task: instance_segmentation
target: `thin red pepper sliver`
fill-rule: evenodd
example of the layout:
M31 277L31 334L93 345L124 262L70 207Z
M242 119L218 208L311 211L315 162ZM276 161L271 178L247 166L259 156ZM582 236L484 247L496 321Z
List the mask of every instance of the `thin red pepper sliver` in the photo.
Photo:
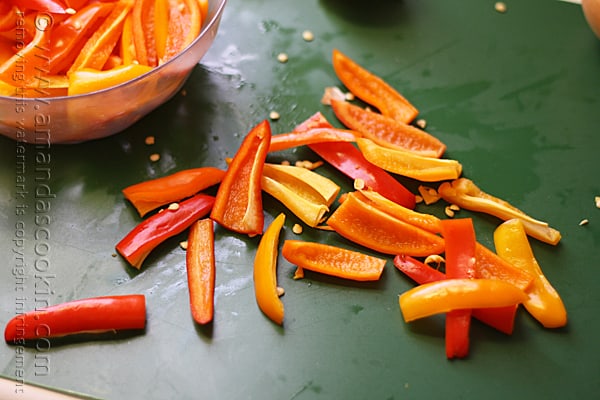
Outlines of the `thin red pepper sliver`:
M309 148L334 167L352 179L360 179L364 182L365 186L379 193L383 196L409 209L414 209L416 203L414 194L407 189L389 173L367 161L360 151L352 143L346 142L332 142L326 143L309 144ZM299 132L315 128L329 128L333 127L320 112L318 112L296 127L294 131Z
M76 300L43 308L16 316L7 323L4 334L6 343L22 344L26 341L42 338L60 337L72 334L91 333L98 333L110 331L144 329L146 322L146 314L145 297L141 294L132 294L128 295L106 296Z
M140 269L144 260L153 249L165 240L182 232L197 220L208 214L212 209L215 199L212 195L198 194L179 203L176 209L166 209L151 216L139 224L122 239L116 246L116 250L134 267Z
M446 279L446 274L423 263L415 258L404 255L397 255L393 261L395 267L418 284L423 284ZM499 331L509 335L513 333L515 317L518 306L505 306L507 307L489 308L480 308L472 310L472 316L478 320L490 326Z

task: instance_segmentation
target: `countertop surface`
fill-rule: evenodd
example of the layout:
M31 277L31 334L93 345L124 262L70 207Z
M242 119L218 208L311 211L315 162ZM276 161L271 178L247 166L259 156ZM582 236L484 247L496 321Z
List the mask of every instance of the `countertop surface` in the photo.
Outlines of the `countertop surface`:
M586 25L580 6L553 0L506 1L507 12L496 12L493 1L375 0L368 2L341 0L229 0L215 43L190 77L180 94L125 131L105 139L73 145L26 148L25 187L19 185L14 141L0 137L0 251L5 261L0 273L0 322L2 326L18 312L45 301L51 304L86 297L131 293L145 293L148 307L146 332L53 341L47 347L0 345L0 373L26 391L30 383L102 399L409 399L432 398L541 399L592 398L600 392L600 290L600 212L593 199L600 194L598 164L600 113L600 42ZM215 246L217 267L214 322L205 328L195 325L189 312L184 250L179 247L185 233L166 241L150 255L139 272L115 254L115 244L142 219L120 193L128 185L191 167L210 166L226 168L226 158L234 155L245 133L276 110L281 118L270 122L274 134L286 132L319 110L338 127L342 126L328 107L319 102L326 86L341 86L331 66L331 52L336 47L387 81L417 106L429 132L447 144L446 157L461 161L464 175L484 189L561 231L563 240L556 247L532 240L534 255L566 305L570 321L564 329L545 329L521 308L512 335L507 336L477 322L472 323L470 357L451 361L445 358L443 316L405 324L398 307L398 295L415 285L393 268L391 256L378 282L356 283L308 272L303 280L293 280L294 266L279 257L278 284L284 288L285 320L282 327L274 325L259 310L254 299L252 265L258 240L216 228ZM290 228L300 221L289 212L281 239L315 240L361 251L365 250L331 233L308 228L298 237ZM493 249L492 234L500 220L462 209L456 217L472 217L479 242ZM319 160L307 147L270 155L269 161ZM37 154L50 157L47 197L36 179ZM316 170L338 182L346 192L353 184L327 164ZM266 194L264 205L267 224L285 208ZM444 203L416 208L443 217ZM419 182L399 177L415 193ZM310 43L301 37L306 29L315 35ZM288 54L287 64L276 60L279 52ZM147 136L155 136L154 145L144 144ZM152 153L160 154L158 162L149 160Z

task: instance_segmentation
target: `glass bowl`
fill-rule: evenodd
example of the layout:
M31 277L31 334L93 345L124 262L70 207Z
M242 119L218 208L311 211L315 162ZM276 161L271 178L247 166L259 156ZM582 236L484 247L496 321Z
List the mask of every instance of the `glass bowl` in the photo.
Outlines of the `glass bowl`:
M6 97L0 95L0 134L21 142L43 145L82 142L106 137L117 133L127 128L159 106L169 100L183 85L196 65L210 48L216 36L224 8L227 0L214 0L209 2L208 16L200 34L192 43L176 56L167 62L136 78L113 87L80 95L40 98Z

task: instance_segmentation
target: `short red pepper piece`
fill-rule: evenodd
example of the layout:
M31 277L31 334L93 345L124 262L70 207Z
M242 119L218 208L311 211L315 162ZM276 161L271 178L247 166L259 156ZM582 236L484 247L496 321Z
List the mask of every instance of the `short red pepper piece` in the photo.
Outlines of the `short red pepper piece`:
M310 144L309 147L322 158L337 169L352 179L360 179L364 182L365 186L379 193L385 197L407 208L414 209L415 205L415 196L390 174L378 167L367 161L360 151L351 143L347 142L331 142L327 143ZM333 127L324 117L321 113L317 113L295 128L294 131L299 132L318 127Z
M209 213L213 206L215 198L205 194L198 194L194 196L162 211L153 215L142 222L126 235L116 246L116 250L135 268L140 269L144 260L154 248L167 239L182 232L196 221Z
M262 203L262 189L261 182L263 166L269 149L271 137L271 129L268 121L264 120L253 128L246 136L237 152L233 158L219 187L210 217L224 227L235 232L251 235L257 235L262 234L264 226L264 219Z
M76 300L43 308L23 314L19 314L9 321L5 329L4 335L6 343L23 344L28 340L66 336L66 335L86 333L98 333L110 331L144 329L146 321L145 295L137 294L129 295L107 296Z

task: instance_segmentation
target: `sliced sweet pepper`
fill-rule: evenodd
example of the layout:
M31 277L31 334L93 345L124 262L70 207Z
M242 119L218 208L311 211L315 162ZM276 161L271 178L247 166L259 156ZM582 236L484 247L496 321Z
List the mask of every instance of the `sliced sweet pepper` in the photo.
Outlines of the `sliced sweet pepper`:
M207 324L213 320L214 308L215 270L214 243L214 234L213 221L208 218L196 221L192 224L189 231L187 243L186 258L186 266L188 287L191 313L194 320L199 324Z
M55 14L65 14L67 9L64 2L59 0L9 0L8 2L18 7L23 10L32 10L50 13Z
M89 298L71 301L42 308L16 316L7 323L4 334L6 343L22 345L27 341L42 338L52 338L75 334L96 333L124 330L140 330L145 328L146 322L146 308L144 295L138 294L108 296Z
M221 182L226 171L213 167L201 167L182 170L166 176L131 185L122 190L124 197L131 202L138 212L140 216L144 216L149 212L157 208L170 203L182 200Z
M169 0L169 20L167 40L166 44L164 57L159 60L159 64L168 60L176 55L196 38L200 32L202 21L200 6L198 0Z
M69 96L92 92L112 87L131 80L149 71L153 68L148 66L132 63L133 64L123 65L107 70L100 70L89 68L85 68L74 71L68 74L69 83L68 92Z
M526 294L520 289L509 283L492 279L460 279L448 279L419 285L401 294L399 298L399 304L405 322L409 322L434 315L460 309L502 307L519 304L527 299Z
M438 189L438 193L444 200L468 210L486 213L497 217L505 221L510 219L517 218L521 220L528 235L549 244L555 245L560 241L561 237L560 232L552 228L545 222L534 219L509 203L484 192L470 180L466 178L461 178L450 182L445 182L440 185Z
M272 136L271 145L269 151L270 152L280 151L299 146L327 142L354 142L360 135L359 133L349 130L345 130L334 128L329 128L324 127L320 128L315 128L300 132L285 133Z
M471 279L475 277L476 251L476 239L471 218L441 220L442 231L445 242L445 263L447 279ZM445 333L446 355L448 359L455 358L465 358L469 352L469 334L472 309L458 309L446 312L445 327Z
M363 181L366 187L378 192L387 198L410 209L415 208L415 196L390 174L366 160L362 153L352 143L342 142L332 142L330 143L318 143L309 145L309 148L334 167L353 180L359 179ZM326 127L333 127L322 114L318 112L296 127L293 131L302 132L313 128Z
M326 223L342 236L354 242L381 253L394 255L401 254L416 256L425 256L433 254L441 254L444 250L444 241L441 237L416 226L393 217L364 201L356 193L348 193L341 205L333 212Z
M334 112L337 117L347 128L361 133L364 137L372 140L381 146L410 151L421 156L440 158L446 150L446 145L438 139L430 134L420 129L413 126L396 120L381 114L368 110L345 101L332 100L331 105Z
M515 318L518 307L517 304L505 307L481 308L471 310L473 317L503 333L510 335L513 331ZM394 266L418 284L428 283L446 279L446 275L441 271L431 267L412 257L403 255L398 255L393 259Z
M340 51L336 49L333 52L333 67L337 76L344 85L355 95L367 103L377 108L381 113L404 123L410 123L418 114L418 110L403 96L395 89L388 84L383 79L362 67Z
M356 141L360 150L368 161L389 172L426 182L433 182L458 178L462 172L462 166L458 161L450 159L441 159L421 156L405 150L387 148L379 145L369 139L359 137Z
M284 258L300 268L346 279L361 281L373 281L379 279L387 260L358 252L326 244L296 240L285 240L281 251Z
M259 243L256 253L254 263L253 275L255 295L258 306L265 315L274 322L280 325L283 323L284 315L284 307L283 302L279 298L276 273L277 269L278 243L281 230L285 221L285 214L280 213L273 221L266 230Z
M215 198L205 194L198 194L179 203L175 203L162 211L151 216L140 223L121 240L116 246L117 252L133 267L140 269L144 260L154 248L167 239L182 232L190 226L196 221L209 213L215 202Z
M561 297L545 276L531 249L523 223L520 219L511 219L501 224L494 232L494 241L498 255L511 264L528 272L534 276L532 284L525 291L528 297L523 303L526 310L546 328L558 328L567 325L567 312Z
M253 128L246 136L232 160L220 185L217 193L214 207L211 213L211 218L229 230L250 235L262 235L264 223L261 183L263 168L270 143L271 135L271 129L268 121L264 120Z
M155 38L155 21L161 21L159 25L164 26L166 20L168 20L168 16L161 14L155 16L154 12L155 4L155 0L136 0L132 12L132 23L136 56L137 61L143 65L154 66L158 66L158 61ZM158 9L163 13L163 8Z

